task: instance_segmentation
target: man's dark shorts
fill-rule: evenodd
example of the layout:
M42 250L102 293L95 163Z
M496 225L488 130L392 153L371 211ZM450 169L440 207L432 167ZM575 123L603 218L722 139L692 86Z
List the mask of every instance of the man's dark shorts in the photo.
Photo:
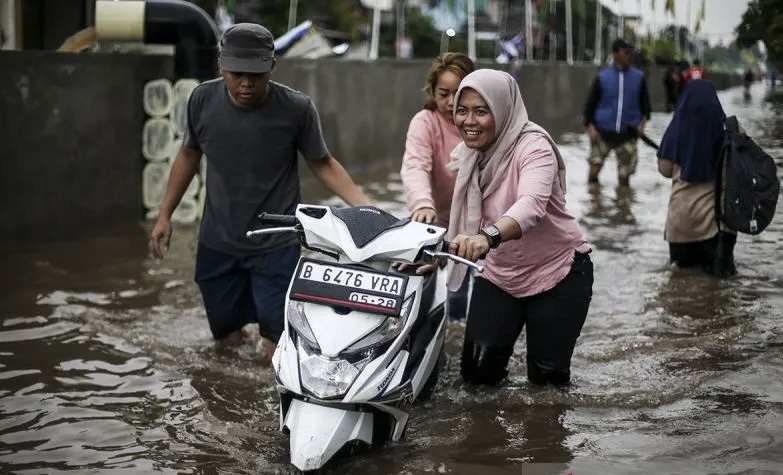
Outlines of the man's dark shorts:
M248 256L235 256L216 251L199 243L196 258L195 280L199 286L212 333L215 339L220 339L250 323L258 323L260 334L271 341L277 343L283 331L285 296L300 255L300 246L296 245Z

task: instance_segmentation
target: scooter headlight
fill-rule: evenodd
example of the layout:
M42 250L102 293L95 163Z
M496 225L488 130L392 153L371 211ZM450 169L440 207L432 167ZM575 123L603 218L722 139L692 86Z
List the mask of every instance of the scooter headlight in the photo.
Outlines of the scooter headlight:
M306 340L311 347L318 348L317 340L307 321L304 309L304 303L299 301L292 301L289 302L287 319L289 324L297 333L300 337Z
M319 398L329 398L339 396L346 392L364 367L370 361L370 355L354 363L341 358L329 358L313 353L300 341L299 345L300 363L300 376L303 387Z
M344 350L344 352L351 353L360 352L387 342L397 337L405 326L416 294L414 293L403 302L399 317L387 317L381 326L376 329Z

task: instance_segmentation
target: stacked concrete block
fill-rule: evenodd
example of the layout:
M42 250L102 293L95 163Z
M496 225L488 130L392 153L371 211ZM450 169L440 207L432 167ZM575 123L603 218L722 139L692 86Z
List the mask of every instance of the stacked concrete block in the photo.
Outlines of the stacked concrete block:
M142 194L147 219L156 219L165 193L171 167L181 145L186 125L186 113L187 103L192 91L199 83L194 79L180 79L173 84L167 79L156 79L147 83L144 88L144 109L147 116L142 132L142 152L147 162L143 170L142 185ZM202 214L206 172L206 166L201 166L188 187L179 205L172 216L172 221L183 223L191 223L199 220Z

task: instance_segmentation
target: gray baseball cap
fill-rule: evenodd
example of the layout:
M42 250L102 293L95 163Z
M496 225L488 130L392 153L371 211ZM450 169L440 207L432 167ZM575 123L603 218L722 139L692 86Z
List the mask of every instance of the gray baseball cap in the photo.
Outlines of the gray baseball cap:
M219 56L221 65L223 69L230 72L265 73L271 70L275 53L274 37L270 31L262 26L252 23L238 23L228 28L223 34L220 41L220 51Z

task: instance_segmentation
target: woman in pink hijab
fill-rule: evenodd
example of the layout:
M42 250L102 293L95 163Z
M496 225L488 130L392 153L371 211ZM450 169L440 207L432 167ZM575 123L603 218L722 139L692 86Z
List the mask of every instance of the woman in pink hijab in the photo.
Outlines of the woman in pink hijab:
M556 145L544 129L530 121L517 82L505 72L481 68L462 79L456 97L455 122L463 140L452 152L450 166L457 174L449 221L450 252L474 261L482 260L486 270L476 278L469 310L460 372L466 381L478 384L498 384L508 375L507 366L521 331L526 325L528 378L532 383L565 386L570 383L570 364L574 348L587 314L592 295L593 267L589 254L591 249L575 219L566 209L564 164ZM467 267L457 264L449 276L449 288L459 286Z

